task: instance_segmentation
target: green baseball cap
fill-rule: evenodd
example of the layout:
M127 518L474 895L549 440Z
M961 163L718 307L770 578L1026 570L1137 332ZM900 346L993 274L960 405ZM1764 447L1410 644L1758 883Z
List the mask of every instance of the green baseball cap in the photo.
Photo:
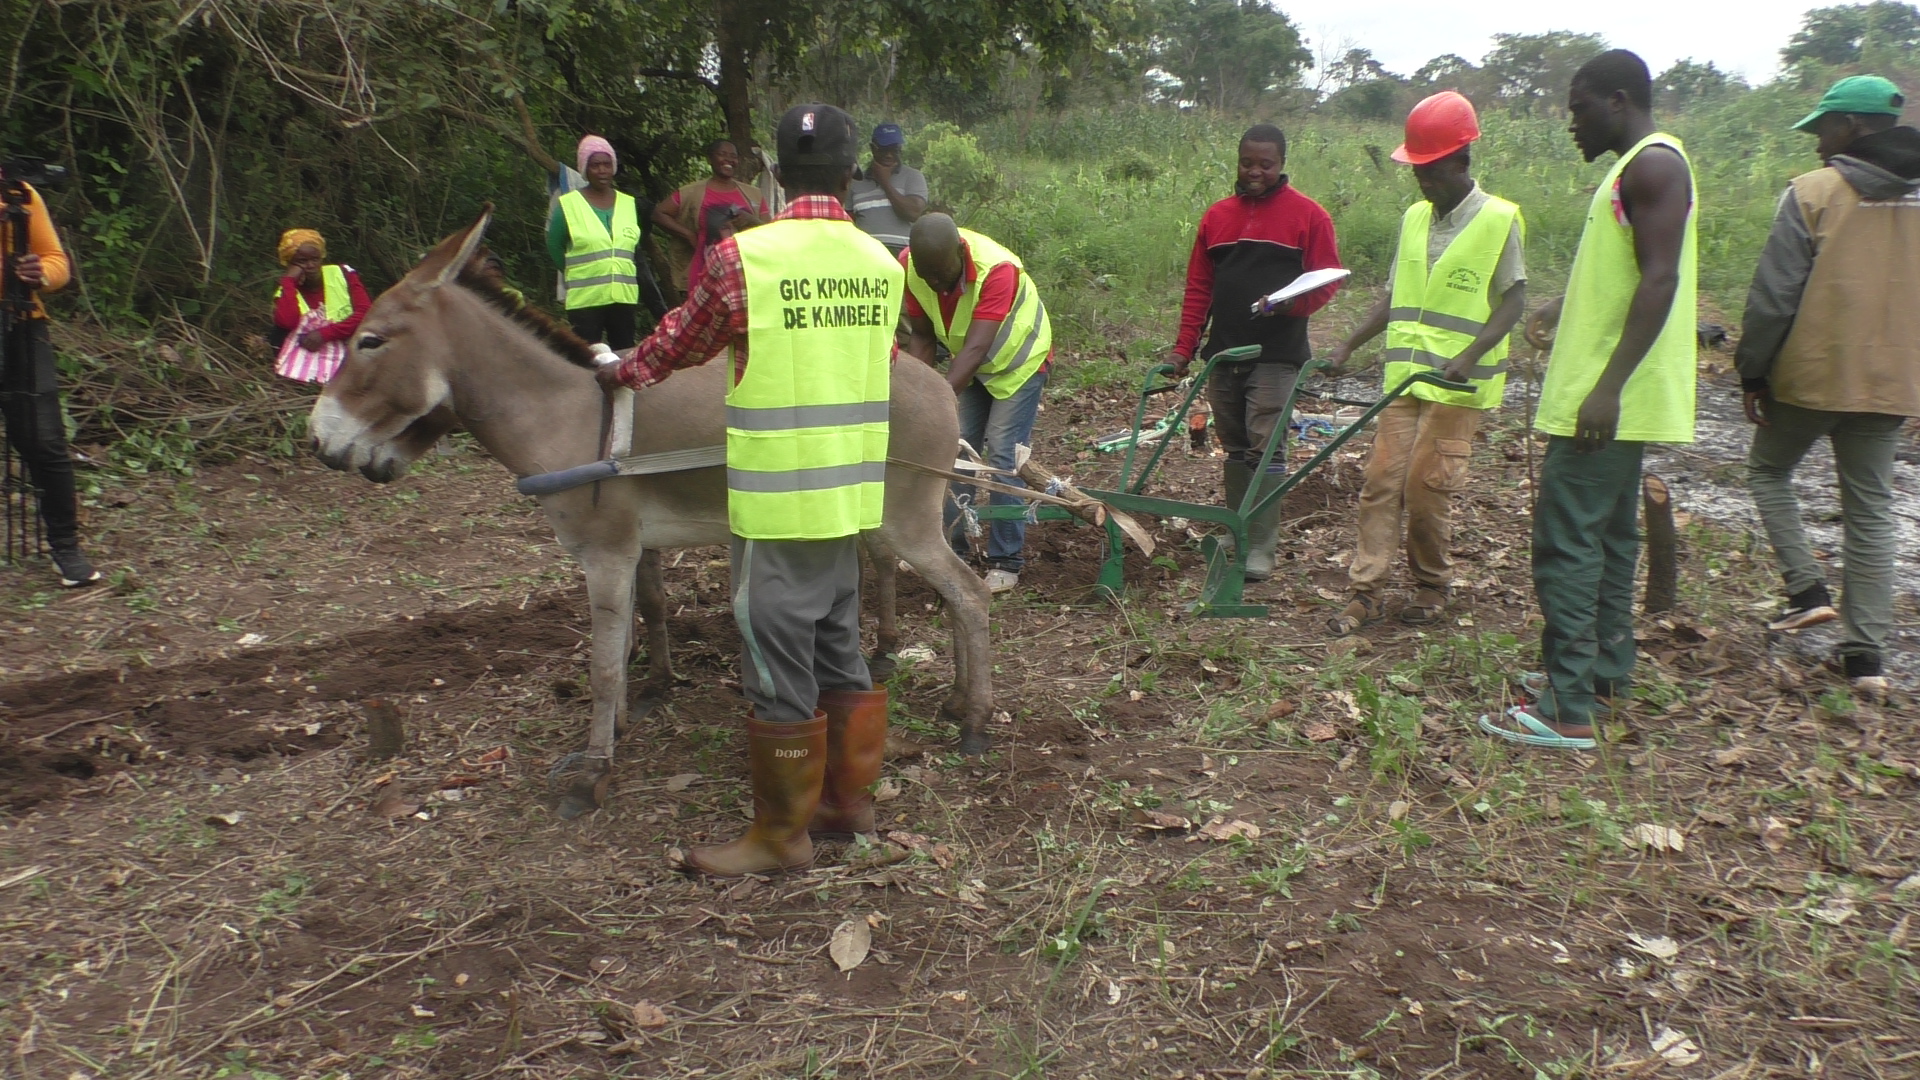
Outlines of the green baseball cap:
M1822 98L1813 112L1795 126L1795 130L1810 131L1823 116L1833 112L1869 115L1900 115L1905 100L1896 84L1883 77L1872 75L1857 75L1842 79L1833 85Z

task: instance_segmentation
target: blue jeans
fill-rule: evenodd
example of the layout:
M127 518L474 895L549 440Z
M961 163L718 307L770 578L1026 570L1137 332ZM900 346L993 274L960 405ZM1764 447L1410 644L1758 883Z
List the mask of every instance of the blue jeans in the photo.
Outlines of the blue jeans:
M992 467L1011 471L1015 465L1015 446L1029 442L1048 375L1043 372L1032 376L1022 387L1004 400L993 398L978 378L957 395L960 434ZM1025 520L988 522L987 565L1016 573L1023 567ZM969 541L954 498L973 496L973 486L954 483L943 511L943 520L953 549L964 557L971 555ZM1013 495L992 493L990 501L992 505L1017 504L1022 501ZM993 477L997 482L1014 486L1025 486L1017 477Z

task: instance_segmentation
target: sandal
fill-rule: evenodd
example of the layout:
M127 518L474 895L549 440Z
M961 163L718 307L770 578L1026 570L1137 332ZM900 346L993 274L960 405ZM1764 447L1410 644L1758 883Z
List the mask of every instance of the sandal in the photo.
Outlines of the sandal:
M1483 732L1512 742L1547 748L1577 750L1591 750L1597 746L1596 740L1589 735L1585 737L1565 734L1555 729L1548 720L1537 717L1524 706L1513 706L1505 710L1504 717L1512 727L1498 725L1486 714L1478 718L1478 725Z
M1327 628L1337 636L1346 636L1355 632L1363 625L1380 620L1383 616L1378 601L1369 593L1354 593L1340 613L1328 619Z
M1532 700L1539 701L1544 697L1549 688L1549 680L1544 672L1522 672L1512 681L1512 685ZM1606 703L1611 707L1617 700L1631 700L1631 690L1621 694L1618 687L1609 680L1595 680L1595 701Z
M1403 623L1414 625L1428 624L1439 621L1446 609L1450 598L1450 590L1423 585L1416 590L1413 600L1402 609L1399 617Z

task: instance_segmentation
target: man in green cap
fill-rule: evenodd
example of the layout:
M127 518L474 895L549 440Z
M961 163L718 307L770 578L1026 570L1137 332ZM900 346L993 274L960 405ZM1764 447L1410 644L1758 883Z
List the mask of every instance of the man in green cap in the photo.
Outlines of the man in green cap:
M1893 624L1893 563L1899 543L1891 484L1898 432L1906 417L1920 415L1920 221L1920 130L1897 123L1905 101L1895 84L1880 76L1860 75L1840 80L1796 128L1814 135L1824 167L1795 178L1781 199L1748 296L1737 358L1748 418L1757 425L1748 464L1750 490L1781 565L1789 600L1768 628L1787 632L1842 618L1841 665L1857 695L1879 699L1888 689L1881 658ZM1793 472L1816 440L1830 440L1840 487L1843 528L1844 589L1839 612L1832 605L1823 570L1812 555L1792 485Z

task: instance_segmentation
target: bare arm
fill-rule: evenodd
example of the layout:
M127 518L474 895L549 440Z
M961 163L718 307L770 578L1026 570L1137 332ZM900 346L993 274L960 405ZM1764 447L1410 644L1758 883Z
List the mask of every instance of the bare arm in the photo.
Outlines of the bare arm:
M930 366L935 364L937 357L935 332L930 319L924 314L908 316L910 336L905 348L908 353Z
M1472 377L1471 371L1485 355L1506 340L1525 312L1526 288L1523 280L1509 288L1491 314L1481 333L1443 369L1444 378L1454 381L1466 381Z
M1001 327L1002 320L985 321L977 319L970 323L961 348L952 359L947 377L948 382L956 394L966 388L978 370L989 358L988 354L994 339Z
M891 205L896 215L904 221L910 223L917 221L924 213L926 208L926 199L922 196L902 193L894 185L894 169L887 167L875 166L871 174Z
M1370 308L1362 321L1345 340L1333 347L1327 358L1332 368L1327 374L1334 376L1352 374L1365 369L1364 367L1350 367L1351 356L1354 351L1384 331L1388 323L1391 304L1391 292L1383 292Z
M1630 163L1621 178L1623 199L1634 231L1634 251L1640 279L1628 309L1623 332L1596 385L1581 406L1576 423L1576 447L1584 453L1602 449L1613 440L1618 427L1621 391L1666 326L1679 287L1681 257L1692 198L1691 180L1685 162L1673 152L1656 148L1642 153Z
M669 212L668 207L670 201L675 207L679 205L676 198L655 205L651 217L654 224L692 247L697 241L694 233L679 221L677 215Z

